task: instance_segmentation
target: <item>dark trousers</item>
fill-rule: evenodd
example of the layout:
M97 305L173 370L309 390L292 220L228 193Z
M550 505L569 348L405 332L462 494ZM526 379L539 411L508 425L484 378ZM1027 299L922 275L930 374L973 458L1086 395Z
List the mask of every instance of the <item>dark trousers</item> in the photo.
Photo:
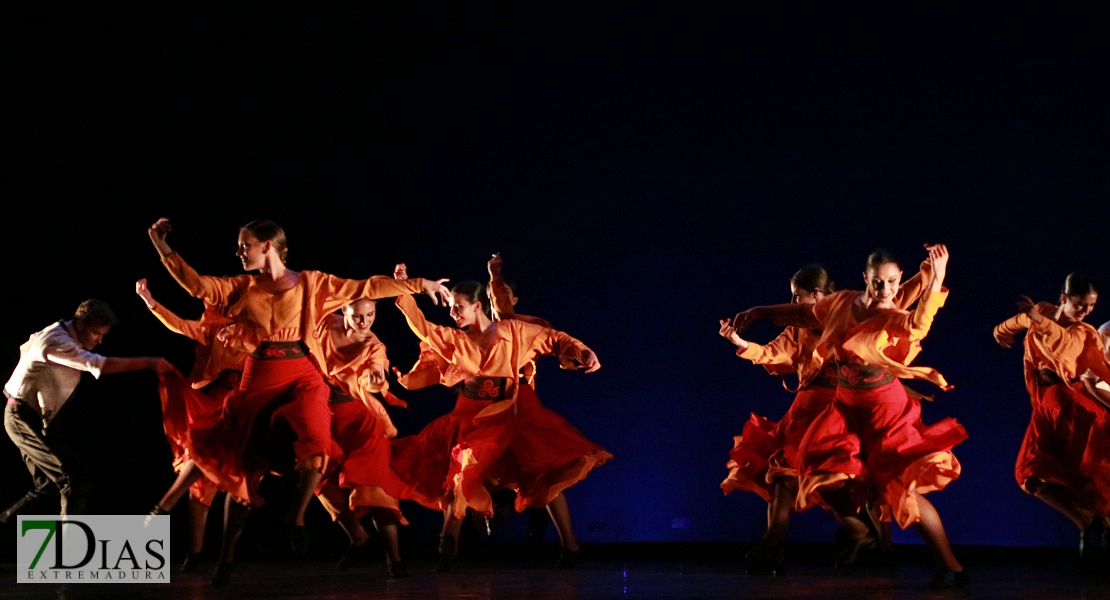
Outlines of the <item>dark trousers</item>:
M18 448L33 480L33 487L29 492L0 515L0 522L5 522L13 516L26 504L50 496L60 496L60 515L84 514L86 500L91 486L85 465L72 448L62 433L54 427L44 428L41 417L36 411L21 401L5 405L4 426L8 435Z

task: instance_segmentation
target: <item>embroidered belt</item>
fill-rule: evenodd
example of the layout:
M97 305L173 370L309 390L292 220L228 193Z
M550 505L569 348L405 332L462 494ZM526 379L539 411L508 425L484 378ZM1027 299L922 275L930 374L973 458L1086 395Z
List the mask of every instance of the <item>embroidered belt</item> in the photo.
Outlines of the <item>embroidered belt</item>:
M827 365L804 386L800 389L825 388L837 388L837 370L835 366L831 365Z
M508 398L508 391L507 389L508 379L503 377L468 377L463 382L462 388L460 394L467 398L477 400L485 400L500 401Z
M1046 388L1056 384L1065 383L1065 381L1054 371L1045 369L1041 369L1036 371L1034 375L1035 387L1040 388ZM1078 381L1078 379L1072 381Z
M307 351L302 342L298 341L292 342L263 342L250 356L257 360L283 360L303 358L307 356Z
M328 401L329 404L340 404L350 402L354 400L354 398L343 393L341 389L335 386L330 386L330 395Z
M837 385L841 387L867 390L884 386L896 380L893 375L877 366L857 363L838 363L836 367L837 371Z

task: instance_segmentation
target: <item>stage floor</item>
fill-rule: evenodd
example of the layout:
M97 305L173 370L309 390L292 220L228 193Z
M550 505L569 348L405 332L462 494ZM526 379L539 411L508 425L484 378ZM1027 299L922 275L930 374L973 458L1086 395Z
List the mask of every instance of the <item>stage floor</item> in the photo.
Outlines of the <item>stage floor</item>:
M543 562L465 562L450 573L434 573L430 561L410 564L410 578L387 580L383 565L361 565L343 573L336 573L332 563L243 563L237 570L232 584L226 588L211 587L208 572L188 575L174 574L170 584L131 585L121 584L14 584L13 564L5 565L0 577L0 600L43 598L73 600L84 598L171 599L235 598L245 600L256 598L367 598L381 600L465 598L471 600L498 599L561 600L607 598L850 598L855 600L970 597L1019 599L1110 598L1110 576L1081 576L1070 566L982 566L969 569L973 582L967 590L930 590L927 585L933 569L921 565L843 574L823 565L801 564L782 577L744 576L742 565L718 561L701 562L602 561L581 564L572 571L559 571Z

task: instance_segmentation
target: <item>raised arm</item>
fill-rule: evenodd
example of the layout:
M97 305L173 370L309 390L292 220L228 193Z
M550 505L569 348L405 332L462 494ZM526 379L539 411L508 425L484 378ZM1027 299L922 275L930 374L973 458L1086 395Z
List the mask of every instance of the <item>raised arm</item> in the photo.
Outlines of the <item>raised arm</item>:
M510 294L505 291L506 287L502 275L503 262L499 254L494 254L487 263L487 267L490 277L488 288L493 311L499 320L515 318L515 311Z
M149 290L146 279L140 279L136 284L136 292L143 300L148 309L161 321L166 328L173 332L190 338L199 343L208 344L212 343L199 320L184 320L156 301Z
M740 334L753 322L760 319L769 318L777 325L785 327L790 326L805 328L822 328L822 323L816 315L814 309L816 305L794 304L780 304L776 305L755 307L739 313L733 317L731 325Z
M448 280L432 280L420 278L406 279L399 279L383 276L376 276L363 280L346 279L322 273L316 273L310 277L309 283L312 300L317 306L318 314L326 314L334 311L351 302L361 299L378 299L420 293L425 293L432 297L434 302L448 304L450 297L449 291L442 283ZM302 274L308 276L309 271Z
M920 297L924 291L926 284L932 276L932 269L930 259L925 259L919 267L919 272L909 279L902 283L894 299L896 306L903 310L908 310Z

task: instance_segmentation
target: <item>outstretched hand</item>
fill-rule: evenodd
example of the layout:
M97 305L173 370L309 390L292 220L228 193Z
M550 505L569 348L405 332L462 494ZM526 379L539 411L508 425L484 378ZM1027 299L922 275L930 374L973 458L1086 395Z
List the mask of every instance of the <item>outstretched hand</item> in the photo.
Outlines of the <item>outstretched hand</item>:
M740 337L736 328L731 325L730 320L726 319L719 319L720 324L719 335L727 339L735 345L739 347L746 347L744 340Z
M160 375L165 375L171 373L176 372L176 368L164 358L156 357L150 360L149 368Z
M500 253L494 253L491 258L487 263L487 268L491 279L497 279L501 277L503 261L499 254Z
M172 229L169 218L159 218L153 225L148 228L148 235L161 256L165 257L172 253L167 243L166 238Z
M144 278L137 281L135 285L135 291L143 300L149 309L154 309L156 303L152 296L151 292L149 291L147 279Z
M585 373L591 373L600 369L601 365L595 353L591 349L583 358L578 368L581 369L585 369Z
M395 264L395 268L393 276L395 280L407 280L408 278L406 265L403 263Z
M434 280L424 279L424 292L430 297L436 305L440 305L442 299L442 305L447 306L450 304L451 298L450 290L442 284L449 281L449 279L444 279Z
M762 316L760 309L756 307L737 313L733 318L731 324L737 334L739 334L746 330L751 323L763 317Z
M378 363L374 363L370 365L368 372L368 381L373 386L380 386L386 383L386 371L384 366Z

